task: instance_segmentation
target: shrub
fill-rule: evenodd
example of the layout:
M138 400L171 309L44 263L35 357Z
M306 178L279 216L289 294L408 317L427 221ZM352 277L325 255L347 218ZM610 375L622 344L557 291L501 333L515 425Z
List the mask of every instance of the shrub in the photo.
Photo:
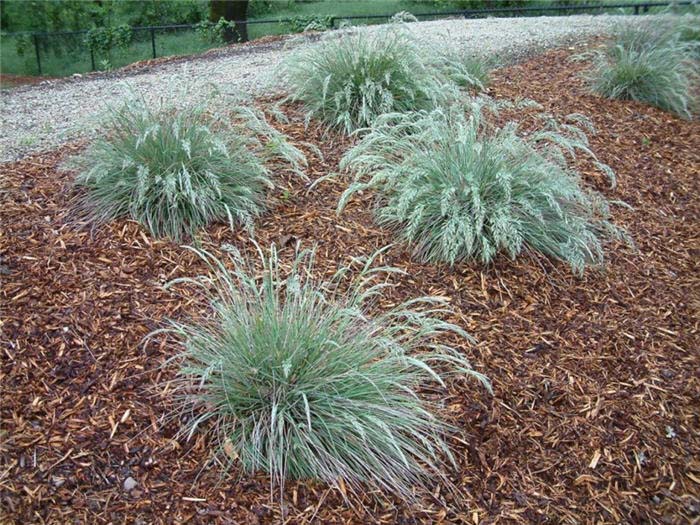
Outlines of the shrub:
M594 65L587 77L593 91L603 96L610 98L643 102L687 118L691 117L692 110L697 101L696 84L698 78L697 63L693 59L693 51L697 52L697 44L686 38L685 33L677 28L662 24L656 28L649 25L627 26L619 32L611 43L604 49L593 52Z
M308 16L295 16L284 23L289 27L289 28L292 33L297 33L309 31L325 31L333 28L333 17L328 15L312 15Z
M99 224L121 217L128 217L142 224L155 236L167 236L176 241L192 236L201 228L215 221L227 221L233 229L239 223L251 230L254 218L265 208L266 188L274 186L264 162L276 158L284 158L298 173L304 161L303 155L270 126L259 113L249 109L235 108L230 115L217 115L209 112L204 104L179 108L163 104L149 105L144 99L136 97L122 107L109 112L102 134L76 162L80 171L76 183L85 188L78 205L80 211Z
M286 75L293 99L303 102L310 117L317 117L331 126L347 133L370 125L378 115L390 112L431 108L445 97L445 86L438 82L430 70L424 65L420 51L407 33L399 28L382 31L355 31L348 33L330 35L313 46L305 48L294 54L286 63Z
M215 23L210 20L202 20L196 24L194 26L195 33L206 43L211 44L225 44L227 32L235 36L235 41L240 41L241 39L237 28L235 22L225 19L222 17Z
M378 189L376 216L379 222L394 229L413 246L417 256L424 261L454 263L475 258L487 264L501 251L513 258L527 248L566 261L578 273L589 265L603 263L602 236L621 233L607 221L608 211L604 198L582 188L577 174L567 166L567 155L577 151L593 155L588 148L583 118L572 114L570 124L560 124L545 115L547 125L539 131L520 136L517 122L511 122L501 129L491 125L487 116L496 116L499 107L486 99L477 99L467 105L468 116L464 107L382 116L374 127L341 161L341 168L355 171L355 180L342 196L339 205L340 212L354 193L369 188ZM610 169L599 164L611 175Z
M183 349L180 372L172 385L184 410L194 411L181 435L189 438L198 431L210 432L217 447L216 456L226 468L238 460L246 472L265 471L282 491L286 479L315 479L356 489L364 482L408 498L432 476L444 477L441 469L452 459L444 436L456 430L436 417L438 392L447 377L466 374L477 378L490 388L486 379L473 370L458 351L435 340L444 335L468 336L458 327L436 317L449 313L442 299L428 297L412 300L379 314L370 309L370 304L388 285L381 277L398 269L374 266L376 255L360 263L360 272L343 267L329 281L321 282L313 278L314 251L298 251L290 272L284 272L274 247L268 257L258 249L263 266L262 273L246 266L238 252L230 253L231 270L209 253L198 252L210 267L210 277L185 281L203 286L214 312L205 319L183 323L173 321L165 331L175 336Z
M129 25L123 24L118 26L100 27L95 27L87 31L85 35L84 42L91 52L111 54L112 48L126 49L131 44L133 37L133 30Z

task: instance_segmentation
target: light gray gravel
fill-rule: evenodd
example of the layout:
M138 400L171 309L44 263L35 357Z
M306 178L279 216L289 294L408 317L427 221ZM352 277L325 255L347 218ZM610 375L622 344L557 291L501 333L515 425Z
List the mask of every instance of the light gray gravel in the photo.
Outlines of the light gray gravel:
M15 160L29 153L50 149L64 143L90 134L91 124L104 108L125 98L130 89L150 97L174 97L193 96L210 90L212 84L225 93L259 95L279 90L279 64L296 46L309 44L297 38L281 42L235 47L206 55L154 66L145 69L109 74L100 74L55 81L2 91L0 107L2 133L0 137L0 162ZM408 28L420 39L432 43L450 43L472 52L499 57L504 60L512 60L536 51L587 39L595 35L609 33L614 26L632 17L587 15L570 17L494 18L475 20L453 19L408 24ZM381 31L383 26L372 26L362 30Z

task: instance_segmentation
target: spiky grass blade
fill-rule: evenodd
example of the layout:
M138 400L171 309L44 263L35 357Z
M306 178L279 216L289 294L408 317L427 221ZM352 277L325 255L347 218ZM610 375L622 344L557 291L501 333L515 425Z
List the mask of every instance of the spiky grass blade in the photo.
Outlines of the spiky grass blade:
M262 273L247 266L237 252L231 253L232 270L208 253L198 252L212 270L208 278L192 281L205 286L212 309L210 318L184 323L172 322L168 331L176 337L182 348L180 375L174 384L183 408L197 412L182 433L187 436L207 429L219 444L219 458L228 466L235 456L246 472L269 472L274 486L282 487L287 479L319 479L335 486L339 483L356 490L364 483L410 499L430 478L443 477L444 464L452 459L444 437L455 430L440 419L434 394L442 390L443 381L454 375L474 376L488 386L486 378L475 371L457 350L439 343L439 339L449 334L468 337L459 327L440 319L449 312L442 300L429 297L419 298L379 314L372 311L370 302L386 286L385 275L399 270L374 265L372 256L359 269L341 268L328 282L314 279L314 251L299 251L290 271L284 270L273 247L269 257L261 253Z

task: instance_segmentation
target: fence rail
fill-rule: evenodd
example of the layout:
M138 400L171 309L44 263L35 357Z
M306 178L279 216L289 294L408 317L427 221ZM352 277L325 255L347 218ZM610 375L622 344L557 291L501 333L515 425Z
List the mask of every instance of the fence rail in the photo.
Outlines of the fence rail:
M431 18L462 17L472 19L496 15L525 16L533 14L553 14L584 12L598 12L629 9L635 15L646 13L652 8L666 8L672 5L679 6L690 6L699 5L697 0L680 0L675 2L663 1L635 2L622 2L613 4L591 3L580 5L548 5L516 7L505 7L420 13L413 14L417 18ZM90 30L79 30L75 31L45 32L18 32L2 34L2 38L30 38L33 45L38 75L42 75L42 49L47 50L47 40L59 38L76 38L81 43ZM197 24L178 24L176 25L165 25L136 27L130 28L135 39L148 44L148 55L142 58L155 58L159 57L157 42L158 38L167 32L184 31L195 31ZM331 29L335 28L339 20L367 20L389 20L394 14L387 14L332 16L327 19ZM295 22L293 17L283 19L259 19L233 21L237 25L253 26L264 24L274 24L278 26ZM89 47L91 71L96 70L96 52ZM162 56L170 53L161 53Z

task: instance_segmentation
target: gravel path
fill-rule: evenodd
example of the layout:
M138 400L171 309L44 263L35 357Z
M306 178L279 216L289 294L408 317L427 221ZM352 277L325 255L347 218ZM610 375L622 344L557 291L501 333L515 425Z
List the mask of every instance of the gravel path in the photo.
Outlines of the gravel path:
M195 96L210 90L210 85L216 86L224 93L256 95L266 94L279 89L279 64L296 46L309 44L298 38L257 45L237 46L206 55L154 65L144 69L52 81L2 92L0 107L2 133L0 139L0 162L15 160L29 153L46 150L88 134L95 117L107 106L123 99L131 89L150 97L168 97ZM476 20L455 19L408 24L409 29L421 40L438 43L448 40L473 52L500 57L504 60L512 60L533 52L609 32L624 17L600 15L596 16L547 17L511 19L495 18ZM362 30L379 31L383 26L373 26Z

